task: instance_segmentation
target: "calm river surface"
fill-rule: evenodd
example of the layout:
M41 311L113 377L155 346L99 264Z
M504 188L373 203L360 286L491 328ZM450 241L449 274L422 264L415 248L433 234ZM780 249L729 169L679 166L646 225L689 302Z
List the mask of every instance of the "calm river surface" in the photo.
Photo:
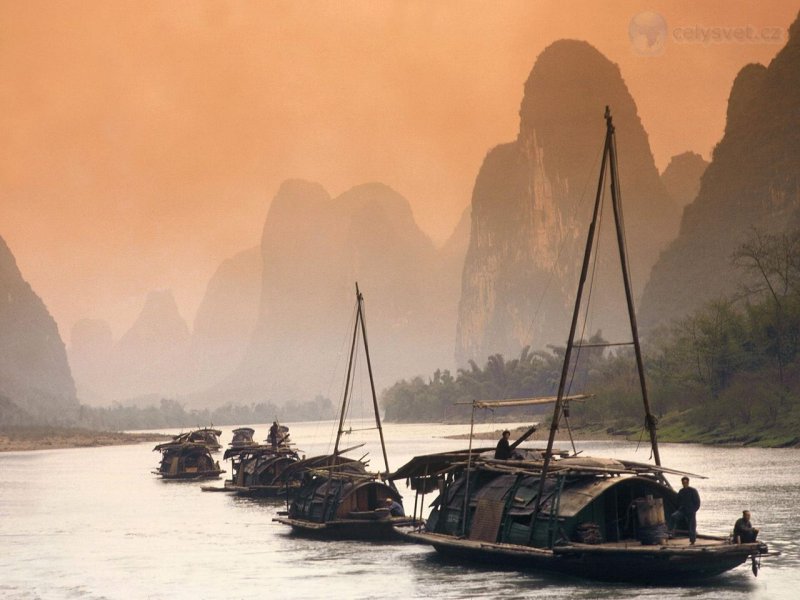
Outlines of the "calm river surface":
M402 543L316 542L297 537L271 519L284 505L275 501L253 501L224 494L200 492L200 482L165 482L150 473L159 460L152 443L130 446L22 452L0 454L0 599L132 599L341 598L385 599L422 598L605 598L799 598L800 450L735 449L663 444L661 450L664 465L710 477L693 481L704 501L698 517L700 532L727 534L743 508L750 508L762 538L783 555L765 559L757 579L746 565L700 586L650 587L608 584L571 578L444 563L430 547ZM441 437L467 431L464 426L389 424L384 426L391 469L397 468L414 455L466 447L467 441ZM330 451L335 427L331 422L290 424L293 442L308 456ZM586 453L648 461L649 448L618 442L582 442L577 446ZM373 469L383 469L376 431L355 431L344 446L366 441ZM257 425L256 439L265 439L268 425ZM227 446L232 428L226 427L221 442ZM413 492L405 495L407 511L413 506ZM491 432L505 424L497 423L480 429ZM360 457L365 448L351 453ZM677 476L670 480L678 488Z

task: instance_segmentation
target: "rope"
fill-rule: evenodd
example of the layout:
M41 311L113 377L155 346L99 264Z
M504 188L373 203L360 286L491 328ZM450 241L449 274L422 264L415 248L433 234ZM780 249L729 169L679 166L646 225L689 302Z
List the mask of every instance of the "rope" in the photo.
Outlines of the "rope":
M555 277L556 270L555 269L566 246L567 238L565 237L561 241L555 258L548 277L540 295L537 306L529 322L524 339L531 339L534 325L539 319L539 316L544 299L548 292ZM587 174L581 195L573 205L570 220L574 223L577 219L577 214L579 209L583 204L586 198L586 193L589 183L593 179L590 174L593 173L603 149L601 148L596 154L591 167Z
M353 330L354 331L358 305L356 304L352 311L348 326L343 335L342 340L334 369L331 373L327 389L327 395L330 399L334 381L338 377L338 373L344 356L349 354L349 347ZM333 441L338 433L338 419L339 415L338 411L333 416L334 423L330 431L328 444L328 448L331 449L333 445ZM343 375L342 380L346 377L346 370ZM344 389L341 383L339 389Z
M591 301L598 260L606 193L606 189L604 185L601 195L598 218L598 225L596 229L593 252L594 254L590 274L582 326L580 336L581 340L585 339L585 334L589 319L589 309ZM579 361L582 350L582 345L577 345L574 363L570 365L571 371L570 379L566 391L567 396L571 393L572 388L577 371ZM573 433L571 427L567 414L568 408L565 402L558 420L564 415L564 421L567 425L567 429L573 451L577 456L577 450L574 441ZM575 347L574 340L571 341Z

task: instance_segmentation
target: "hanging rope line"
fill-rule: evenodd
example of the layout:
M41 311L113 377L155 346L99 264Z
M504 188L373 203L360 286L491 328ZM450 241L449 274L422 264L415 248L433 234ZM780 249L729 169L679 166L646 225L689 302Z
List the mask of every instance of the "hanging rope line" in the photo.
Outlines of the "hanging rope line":
M524 338L525 339L531 340L533 336L533 330L535 323L539 322L541 309L545 298L555 278L556 272L556 267L559 263L567 244L568 238L565 236L560 240L558 250L554 259L544 286L539 296L539 300L527 327ZM593 178L591 174L594 172L603 150L599 149L595 156L590 169L584 181L583 189L580 195L573 204L571 214L569 218L569 222L576 222L578 213L580 208L584 203L589 184Z
M331 381L328 391L328 397L331 397L331 391L334 379L338 377L341 359L347 355L348 347L352 347L355 342L352 338L351 332L355 330L358 311L357 304L353 309L348 325L347 329L344 333L340 351L337 355L337 363L335 371L331 376ZM336 451L334 440L339 437L339 429L341 425L334 416L334 423L330 431L330 435L328 443L329 448L334 446L334 451ZM340 389L343 384L347 394L347 387L350 385L347 372L339 385Z

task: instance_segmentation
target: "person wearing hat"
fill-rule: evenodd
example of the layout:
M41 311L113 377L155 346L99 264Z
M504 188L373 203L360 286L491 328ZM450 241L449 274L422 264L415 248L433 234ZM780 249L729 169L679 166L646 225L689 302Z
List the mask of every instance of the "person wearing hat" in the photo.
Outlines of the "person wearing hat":
M402 505L391 497L386 497L386 506L389 510L391 516L398 517L405 516L404 510Z
M699 494L697 490L689 485L689 477L683 476L681 480L682 485L682 489L678 491L678 509L672 513L670 520L670 529L673 533L676 523L680 520L687 522L690 545L694 545L696 540L696 512L699 510L701 503Z

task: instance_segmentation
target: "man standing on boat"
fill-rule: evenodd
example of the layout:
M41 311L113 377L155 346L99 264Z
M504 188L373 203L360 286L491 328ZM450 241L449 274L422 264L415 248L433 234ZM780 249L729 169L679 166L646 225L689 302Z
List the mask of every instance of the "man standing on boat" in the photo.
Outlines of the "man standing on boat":
M269 430L268 439L272 446L273 450L277 450L279 443L279 434L280 430L277 421L274 421L272 425Z
M701 503L699 494L697 490L689 485L689 478L685 476L681 478L682 489L678 491L678 509L671 515L670 524L670 530L674 531L677 520L686 520L688 527L690 545L694 545L696 540L696 512L699 510Z
M509 441L510 435L510 431L508 430L503 431L502 436L497 445L494 457L495 459L504 460L508 460L511 458L512 454Z

